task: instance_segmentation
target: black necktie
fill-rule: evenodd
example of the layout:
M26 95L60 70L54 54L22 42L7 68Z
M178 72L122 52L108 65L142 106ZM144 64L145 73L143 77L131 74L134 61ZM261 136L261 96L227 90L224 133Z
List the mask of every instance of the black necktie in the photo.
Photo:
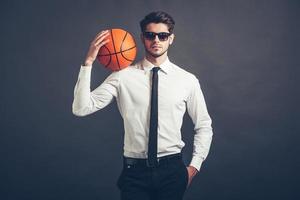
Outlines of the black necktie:
M152 167L158 166L157 165L157 137L158 117L158 72L160 69L159 67L155 67L153 68L152 69L153 73L152 78L152 83L151 100L151 104L150 123L149 137L148 146L148 165Z

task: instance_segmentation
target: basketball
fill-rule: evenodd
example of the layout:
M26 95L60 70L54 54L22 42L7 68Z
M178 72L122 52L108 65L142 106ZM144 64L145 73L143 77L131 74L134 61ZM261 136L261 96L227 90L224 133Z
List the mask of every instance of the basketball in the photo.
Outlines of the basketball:
M129 66L134 60L135 59L137 50L135 41L132 35L128 32L122 29L111 29L109 35L105 38L110 40L110 41L103 46L102 46L99 51L97 57L98 61L107 68L113 71L117 71L125 68Z

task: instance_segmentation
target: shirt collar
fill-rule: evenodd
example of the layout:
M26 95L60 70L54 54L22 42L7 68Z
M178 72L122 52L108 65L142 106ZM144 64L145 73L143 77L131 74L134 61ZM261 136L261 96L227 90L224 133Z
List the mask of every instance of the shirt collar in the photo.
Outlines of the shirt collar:
M149 72L154 67L160 67L163 72L167 74L170 72L171 68L172 68L171 63L168 58L167 56L166 60L159 66L156 66L149 61L144 57L144 58L141 63L141 70L142 68L145 72Z

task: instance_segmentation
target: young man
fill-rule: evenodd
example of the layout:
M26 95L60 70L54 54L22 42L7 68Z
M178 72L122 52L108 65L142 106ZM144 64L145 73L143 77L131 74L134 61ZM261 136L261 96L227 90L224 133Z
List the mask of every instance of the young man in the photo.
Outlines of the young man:
M139 62L122 70L110 74L101 85L91 92L90 87L90 80L92 65L100 48L108 42L106 38L108 31L101 31L92 42L84 64L81 67L78 80L74 90L73 113L78 116L85 116L103 108L109 104L115 96L118 107L124 121L125 134L124 139L124 166L117 184L121 192L121 199L131 199L180 200L191 181L200 169L202 163L208 154L213 134L211 124L211 119L208 113L198 79L192 74L170 62L167 55L169 46L173 43L175 36L173 32L175 23L171 16L164 12L151 12L140 23L142 33L141 37L145 50L145 58ZM186 108L194 124L195 133L194 137L193 156L190 164L186 167L182 160L181 151L184 146L181 136L181 128L183 118Z

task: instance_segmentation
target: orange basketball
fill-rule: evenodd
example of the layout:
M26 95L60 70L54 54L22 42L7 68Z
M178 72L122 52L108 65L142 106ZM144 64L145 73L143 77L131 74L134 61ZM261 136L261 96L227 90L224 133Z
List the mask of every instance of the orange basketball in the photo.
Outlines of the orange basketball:
M136 44L134 39L130 33L122 29L111 29L109 35L105 38L110 40L110 41L103 46L102 46L99 51L97 57L98 61L102 64L107 68L111 69L113 71L117 71L127 67L133 62L136 56L137 48L136 49Z

